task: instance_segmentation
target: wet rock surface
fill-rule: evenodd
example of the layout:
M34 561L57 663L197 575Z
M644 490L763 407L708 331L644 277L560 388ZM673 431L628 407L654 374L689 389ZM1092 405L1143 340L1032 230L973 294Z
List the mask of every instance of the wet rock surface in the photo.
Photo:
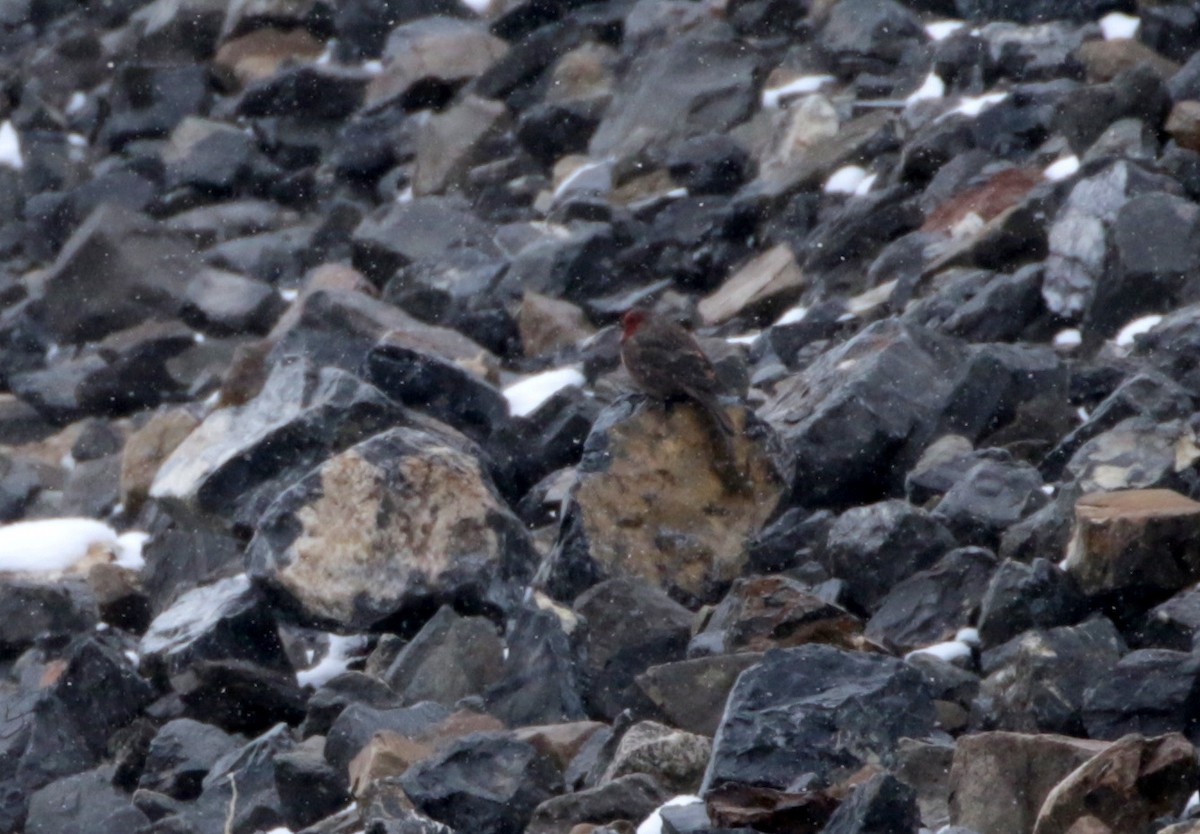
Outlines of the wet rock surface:
M0 832L162 834L466 834L762 831L1017 834L1188 831L1200 732L1200 413L1200 13L1193 2L933 0L276 1L13 2L0 16ZM688 327L713 365L713 402L650 396L621 365L622 314L639 306Z

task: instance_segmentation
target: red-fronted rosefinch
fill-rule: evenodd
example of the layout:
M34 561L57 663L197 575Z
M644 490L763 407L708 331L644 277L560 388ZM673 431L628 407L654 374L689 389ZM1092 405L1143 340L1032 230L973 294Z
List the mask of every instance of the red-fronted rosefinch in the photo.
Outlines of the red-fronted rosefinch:
M725 484L742 492L746 486L744 476L738 471L733 442L735 428L719 398L721 387L711 363L694 337L683 327L664 317L655 315L643 309L633 308L622 316L621 356L624 366L636 385L650 396L667 402L682 399L690 400L700 407L709 417L722 453L715 462Z

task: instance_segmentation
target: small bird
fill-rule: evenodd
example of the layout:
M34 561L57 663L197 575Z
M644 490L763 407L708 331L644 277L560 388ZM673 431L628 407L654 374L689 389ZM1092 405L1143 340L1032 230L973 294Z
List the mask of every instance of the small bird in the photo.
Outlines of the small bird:
M712 364L695 338L679 324L640 308L632 308L622 315L621 355L624 366L636 385L650 396L667 402L683 399L692 401L708 415L720 453L714 463L717 472L728 487L742 493L747 487L745 476L737 465L734 438L737 430L719 399L722 388Z
M719 401L721 387L711 363L695 338L683 327L667 318L655 315L644 309L634 307L622 316L621 358L633 381L645 392L664 401L690 399L709 413L722 432L733 435L733 424Z

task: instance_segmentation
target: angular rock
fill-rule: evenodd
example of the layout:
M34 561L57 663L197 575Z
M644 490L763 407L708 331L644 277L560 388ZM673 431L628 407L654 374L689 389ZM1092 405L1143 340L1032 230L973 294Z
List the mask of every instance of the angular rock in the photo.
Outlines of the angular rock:
M727 454L715 446L701 411L683 402L670 410L645 402L624 398L600 414L589 435L564 514L559 543L539 571L552 595L569 599L591 585L610 577L629 576L650 580L681 601L715 599L744 567L747 538L758 532L780 498L783 488L777 462L771 459L772 432L744 411L734 416L737 432L728 445L747 486L735 494L715 470L711 455Z
M376 733L388 731L407 737L433 736L437 726L448 719L452 714L450 709L434 703L426 703L404 708L380 709L360 703L350 705L337 717L329 731L325 747L325 758L338 772L345 772L351 762L367 745Z
M869 759L892 763L900 736L922 737L934 727L933 703L917 671L890 657L846 652L822 645L768 651L761 664L743 672L730 696L724 719L715 738L713 753L704 782L704 790L728 782L784 788L809 773L814 787L833 784L854 772ZM878 706L867 713L857 706L865 697Z
M657 590L625 580L610 580L587 591L576 600L575 610L587 619L585 652L591 686L585 696L592 713L612 718L628 706L645 707L640 691L634 688L634 677L656 661L678 657L685 647L692 614Z
M697 309L706 324L718 324L738 316L750 316L752 321L765 321L773 319L797 299L807 283L790 248L781 244L745 264L714 293L701 301Z
M1076 502L1076 522L1064 567L1084 593L1093 596L1121 597L1133 605L1158 602L1200 578L1200 554L1196 550L1196 528L1200 521L1200 504L1171 490L1126 490L1116 492L1085 495Z
M153 620L142 639L139 649L146 669L155 677L172 677L183 673L200 661L225 659L246 661L282 671L291 671L278 636L275 619L264 597L243 574L186 592Z
M561 790L561 775L550 761L544 758L530 745L497 733L476 733L455 741L441 752L409 769L401 779L405 791L421 811L457 830L489 831L498 834L519 834L525 827L539 804Z
M383 680L396 692L403 704L410 705L429 700L450 707L465 697L480 694L501 677L503 666L503 646L493 624L483 617L460 617L449 607L443 606L402 650L383 676Z
M1041 490L1042 478L1033 466L1023 463L983 459L968 469L945 494L939 502L934 514L946 524L958 541L986 546L995 546L1003 532L1043 505L1047 500Z
M279 496L265 512L247 552L248 568L293 612L303 618L357 630L412 618L417 610L434 602L481 606L496 612L513 608L521 587L531 578L536 555L521 523L504 507L475 457L430 432L393 428L327 460Z
M1112 672L1124 649L1123 641L1110 620L1097 618L1076 626L1027 631L1001 647L984 653L982 660L983 670L987 674L973 709L984 729L998 729L1025 732L1056 732L1071 735L1083 735L1082 710L1087 689Z
M1200 629L1200 591L1193 587L1177 594L1149 611L1130 637L1131 642L1138 648L1161 648L1190 653L1194 644L1194 639Z
M364 99L368 76L356 69L310 63L287 68L267 78L249 85L243 93L237 108L238 115L251 118L276 116L301 117L313 121L344 119L358 109Z
M646 773L675 794L691 794L698 788L711 753L712 742L706 737L680 731L652 721L644 721L633 725L623 734L599 783L605 784L621 777L638 773Z
M919 829L920 823L915 791L890 774L885 773L874 776L864 783L855 787L830 818L823 831L827 834L865 834L869 832L881 834L908 834Z
M927 37L916 15L899 3L888 0L879 4L868 0L849 0L836 5L820 33L820 45L830 57L836 70L846 76L860 71L885 73L904 57L904 53L921 44Z
M351 798L347 789L346 775L335 771L322 756L323 739L311 739L292 751L283 754L275 759L275 773L276 789L280 795L282 813L290 828L299 829L319 822L345 807Z
M1031 628L1042 629L1071 625L1084 616L1088 609L1086 600L1071 577L1046 559L1038 558L1028 565L1011 560L1004 561L993 574L980 603L978 622L979 635L985 648L995 647Z
M414 195L418 197L442 193L462 187L471 168L488 160L489 147L508 129L508 111L502 103L472 96L468 96L446 111L430 117L422 127L417 140L417 153L412 185Z
M1055 787L1046 798L1033 829L1034 834L1064 834L1086 817L1092 818L1110 830L1119 831L1141 830L1157 818L1179 813L1191 792L1199 771L1193 745L1177 733L1153 738L1134 735L1124 737L1079 767Z
M217 726L228 731L253 735L264 731L280 722L296 726L304 718L306 696L291 673L241 660L218 659L197 661L171 678L171 686L180 699L185 715Z
M873 610L888 591L898 582L931 566L955 545L954 538L936 517L898 499L855 508L841 515L830 528L825 557L826 564L833 575L846 581L852 602L866 610ZM897 552L906 554L904 559L896 559Z
M319 368L304 360L276 365L259 395L245 405L214 411L175 450L160 467L149 494L174 512L195 514L251 527L270 501L324 458L400 421L400 409L378 390L335 368Z
M237 738L214 726L186 718L180 718L169 722L160 729L151 742L143 771L138 783L139 788L158 792L183 801L193 800L199 796L204 778L218 760L241 745Z
M603 785L547 799L536 807L526 829L529 834L568 834L577 825L586 823L605 825L621 820L642 820L671 797L671 792L656 781L653 777L643 773L634 773L611 780Z
M931 568L918 572L894 585L882 599L864 630L865 636L902 653L953 639L960 629L975 621L996 567L995 555L981 548L960 548L949 552Z
M398 268L416 261L436 259L458 248L473 248L490 255L499 254L489 226L448 198L428 198L399 202L363 220L352 234L355 266L365 274L380 281L386 280Z
M1050 734L1030 735L1006 732L987 732L963 736L956 744L950 774L950 817L952 824L983 834L1020 834L1031 831L1044 801L1056 785L1080 766L1108 747L1107 743Z
M1089 736L1100 739L1117 739L1129 734L1154 735L1177 732L1195 735L1194 718L1200 693L1200 656L1163 649L1143 649L1125 655L1105 678L1097 682L1084 693L1083 720Z
M185 320L192 320L207 332L217 335L244 333L266 334L286 305L278 293L267 284L217 269L205 269L196 275L189 284L186 295L188 303L183 312Z
M674 727L702 735L714 736L723 716L728 696L741 673L761 661L763 655L756 653L742 653L733 655L718 655L653 666L637 678L637 684Z
M30 797L29 812L22 830L31 834L118 834L148 824L146 816L132 804L128 796L111 784L112 775L110 767L96 770L58 780L37 791Z
M89 632L100 619L95 593L81 577L69 577L53 582L9 576L0 581L0 617L5 624L0 642L0 654L13 657L33 645L36 640L45 638L58 639Z
M827 601L811 591L801 582L782 576L737 579L723 601L713 610L703 630L696 635L688 652L694 657L702 651L716 654L765 651L771 648L785 648L811 643L829 644L850 651L863 646L861 621L839 606Z

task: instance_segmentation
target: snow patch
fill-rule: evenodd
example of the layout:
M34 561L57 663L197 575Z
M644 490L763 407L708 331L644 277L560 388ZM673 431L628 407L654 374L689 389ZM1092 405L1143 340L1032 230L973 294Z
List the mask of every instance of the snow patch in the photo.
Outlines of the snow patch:
M803 76L780 86L766 89L762 92L762 108L779 108L785 99L789 99L801 95L816 92L824 85L835 80L832 75L823 74Z
M965 22L960 20L942 20L929 23L925 26L925 30L930 39L936 42L944 40L952 34L965 26Z
M1130 39L1135 36L1140 26L1140 18L1117 12L1111 12L1100 19L1099 23L1105 40Z
M1048 180L1053 181L1060 181L1073 175L1080 169L1080 162L1077 156L1073 155L1068 155L1057 160L1046 168L1043 172L1043 177Z
M773 326L781 326L801 321L807 316L808 311L807 307L798 305L787 310L775 321Z
M487 15L491 10L493 0L463 0L463 3L479 15Z
M17 170L23 169L24 165L18 133L10 121L6 120L0 126L0 164Z
M0 527L0 571L61 571L69 568L88 554L90 547L107 547L116 555L116 564L135 570L143 566L142 547L149 537L146 533L133 532L118 536L112 527L98 520L87 518L60 518L20 522Z
M848 194L853 195L858 187L868 176L867 171L860 166L850 165L839 169L830 176L823 189L825 193L834 194Z
M692 795L680 795L669 800L654 811L636 828L636 834L661 834L663 827L663 823L660 811L667 807L689 805L703 801L700 797Z
M1136 336L1146 333L1162 321L1163 315L1149 315L1135 319L1124 326L1113 339L1114 343L1120 347L1128 347L1132 345Z
M383 70L383 65L382 61L375 59L364 62L361 67L362 70L369 75L374 76L382 74Z
M1069 328L1058 332L1053 339L1053 344L1056 348L1067 349L1078 347L1082 342L1081 330L1074 328Z
M978 630L974 628L967 627L959 630L956 634L955 640L970 646L979 646L981 642L980 636Z
M66 138L69 145L76 148L87 147L88 142L86 137L78 133L69 133Z
M525 417L532 413L543 403L560 390L572 386L581 387L586 380L577 365L555 369L531 376L505 388L503 393L509 404L510 410L514 416Z
M80 91L74 91L65 106L65 114L69 115L73 115L81 111L87 105L87 98L86 94Z
M1188 817L1190 812L1194 809L1200 806L1200 790L1192 794L1187 801L1185 807L1181 813L1181 817Z
M951 641L936 644L909 652L904 658L908 660L920 655L927 655L949 663L969 658L971 654L971 647L966 643L956 639Z
M331 633L327 635L329 640L328 652L324 658L311 668L296 673L297 685L318 688L334 677L346 670L350 661L355 658L355 653L361 651L367 645L367 637L360 635L343 636Z
M955 108L946 115L960 114L975 118L984 111L1005 100L1008 96L1008 92L994 92L975 97L963 97Z
M862 180L854 189L854 196L866 196L870 191L877 179L877 174L871 173Z
M295 288L288 288L284 289L279 289L278 292L279 296L286 302L291 302L295 301L299 294L299 290Z
M757 332L749 333L725 338L726 343L736 345L751 345L758 339L760 334Z
M922 84L922 86L912 93L905 99L906 103L910 105L920 101L942 99L945 95L945 84L941 78L935 73L930 73Z

